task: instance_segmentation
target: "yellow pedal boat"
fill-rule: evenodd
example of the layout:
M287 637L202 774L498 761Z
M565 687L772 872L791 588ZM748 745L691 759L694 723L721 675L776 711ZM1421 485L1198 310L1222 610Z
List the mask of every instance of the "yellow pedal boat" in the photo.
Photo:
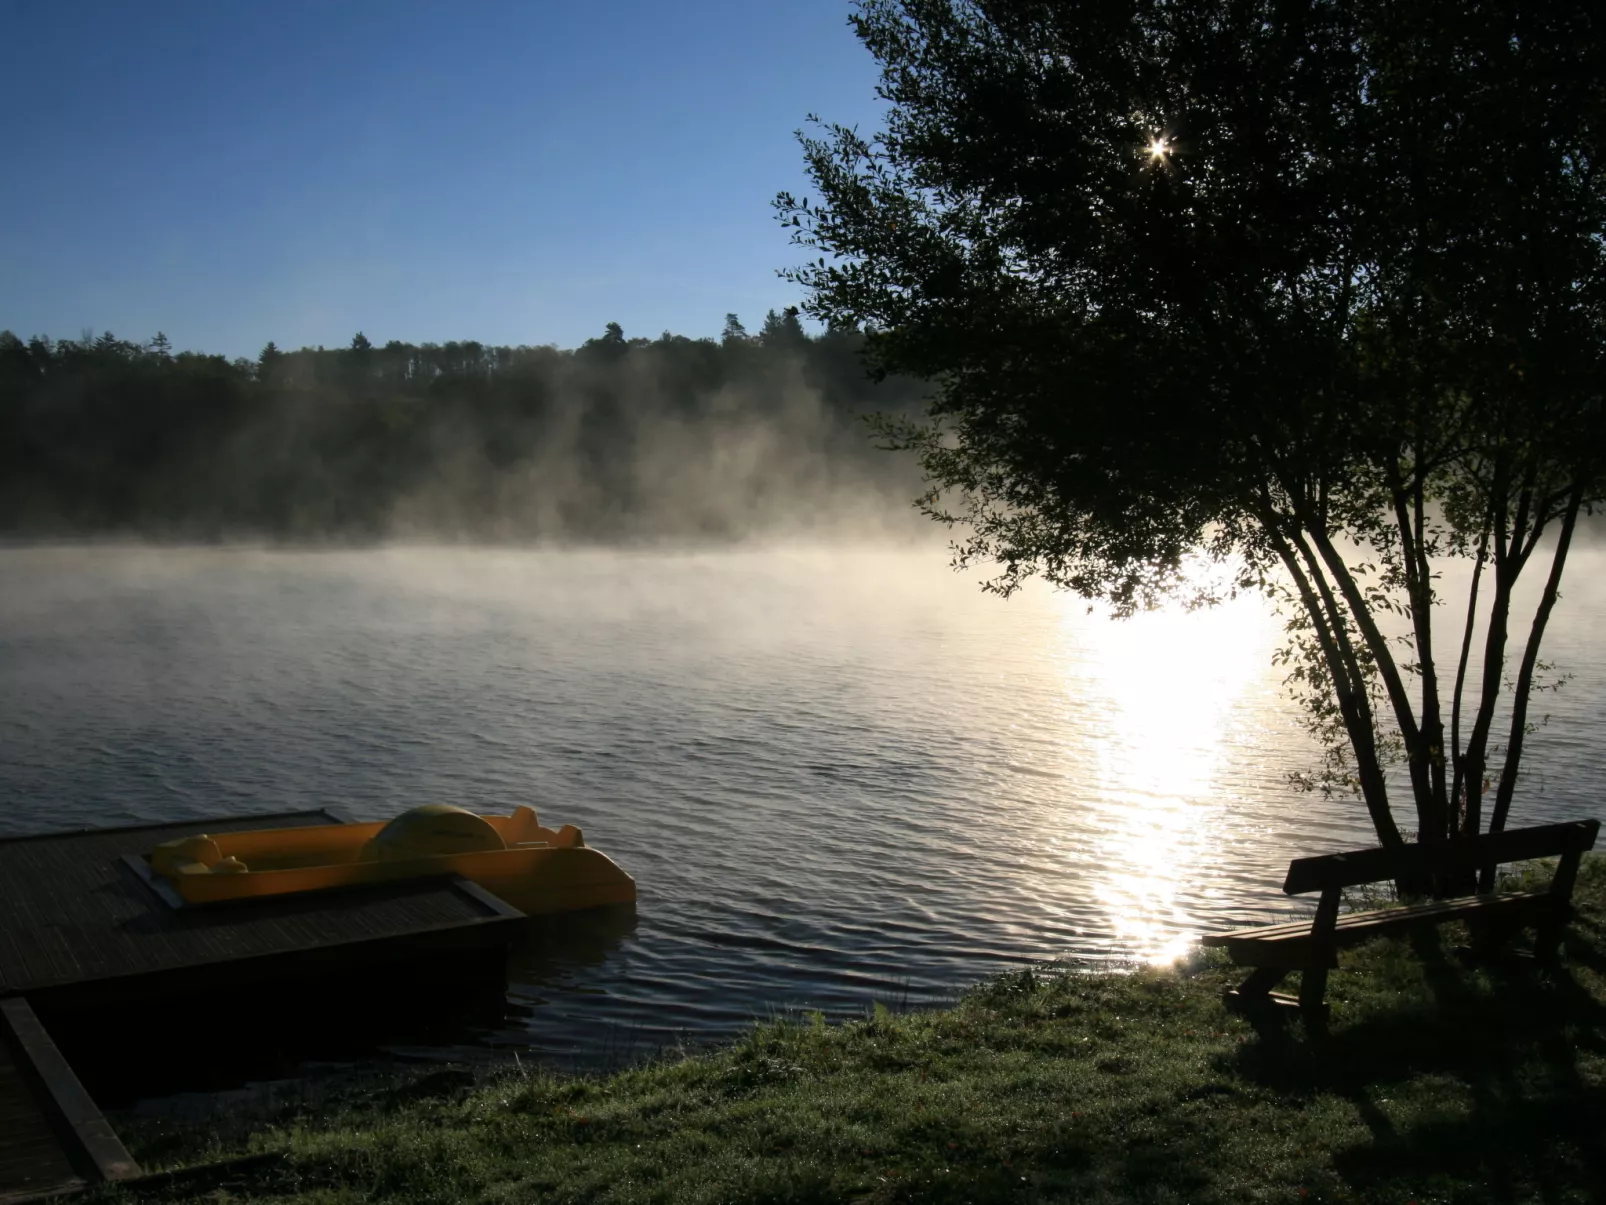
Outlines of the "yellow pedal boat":
M462 875L526 914L539 915L636 901L636 882L607 856L585 845L581 831L571 824L555 830L540 826L535 810L522 805L507 816L484 816L450 805L431 804L416 807L385 823L339 824L196 835L157 846L149 855L150 870L174 887L186 903L202 904L452 874Z

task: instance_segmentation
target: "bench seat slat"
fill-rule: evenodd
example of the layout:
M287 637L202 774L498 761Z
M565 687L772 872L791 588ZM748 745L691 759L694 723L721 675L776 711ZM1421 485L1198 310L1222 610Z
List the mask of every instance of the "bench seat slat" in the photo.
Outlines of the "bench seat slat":
M1342 915L1337 919L1332 940L1340 944L1362 940L1383 931L1429 922L1437 923L1462 916L1473 916L1494 911L1543 909L1547 904L1554 906L1558 901L1547 891L1534 891L1472 897L1446 901L1439 901ZM1311 923L1307 920L1206 935L1200 943L1208 947L1246 947L1311 941Z

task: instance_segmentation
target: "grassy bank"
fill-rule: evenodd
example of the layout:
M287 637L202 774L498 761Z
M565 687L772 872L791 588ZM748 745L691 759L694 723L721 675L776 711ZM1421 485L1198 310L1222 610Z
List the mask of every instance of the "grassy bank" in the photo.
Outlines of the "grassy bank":
M768 1023L722 1051L594 1077L441 1074L371 1087L312 1111L294 1109L218 1139L197 1130L137 1129L128 1134L137 1157L160 1167L261 1151L275 1156L233 1173L108 1194L106 1198L457 1202L1168 1201L1597 1201L1606 1199L1606 858L1586 863L1562 973L1469 966L1454 954L1455 928L1411 943L1377 942L1351 954L1330 982L1333 1019L1328 1035L1256 1030L1223 1011L1218 994L1236 976L1221 964L1131 975L1020 976L987 984L950 1012L870 1018L859 1024Z

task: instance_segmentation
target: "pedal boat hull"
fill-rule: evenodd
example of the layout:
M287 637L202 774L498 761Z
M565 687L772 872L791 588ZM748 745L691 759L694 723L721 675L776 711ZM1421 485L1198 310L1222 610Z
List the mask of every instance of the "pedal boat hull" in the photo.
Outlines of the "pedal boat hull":
M157 846L150 855L151 870L172 885L187 904L201 905L438 876L461 875L530 916L635 902L637 889L633 878L602 853L585 845L580 830L571 824L555 830L541 826L533 809L521 805L508 816L482 815L440 805L424 805L387 822L251 830L190 837Z

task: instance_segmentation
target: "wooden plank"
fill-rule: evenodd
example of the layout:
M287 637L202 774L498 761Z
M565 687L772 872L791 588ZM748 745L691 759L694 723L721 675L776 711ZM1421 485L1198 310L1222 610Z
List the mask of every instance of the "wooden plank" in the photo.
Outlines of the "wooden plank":
M72 1163L56 1129L47 1116L30 1076L20 1063L12 1041L0 1040L0 1205L5 1205L86 1187L88 1181Z
M1212 944L1224 945L1235 965L1275 968L1287 971L1311 969L1335 969L1338 965L1337 951L1339 943L1332 939L1319 939L1307 932L1269 941L1246 940Z
M1336 921L1330 940L1337 945L1353 944L1384 932L1430 923L1434 924L1495 914L1505 915L1513 913L1543 915L1558 908L1558 900L1548 892L1540 891L1476 897L1341 915ZM1284 946L1297 949L1313 941L1309 922L1295 922L1209 935L1201 939L1201 944L1211 947L1226 947L1231 951Z
M38 1077L53 1113L74 1141L82 1161L93 1168L101 1180L116 1181L140 1176L141 1171L55 1045L24 998L0 999L0 1015L20 1054Z
M1539 826L1472 838L1443 845L1411 845L1397 852L1374 848L1292 860L1283 889L1292 894L1408 878L1479 871L1486 865L1550 857L1593 848L1599 828L1597 819Z

